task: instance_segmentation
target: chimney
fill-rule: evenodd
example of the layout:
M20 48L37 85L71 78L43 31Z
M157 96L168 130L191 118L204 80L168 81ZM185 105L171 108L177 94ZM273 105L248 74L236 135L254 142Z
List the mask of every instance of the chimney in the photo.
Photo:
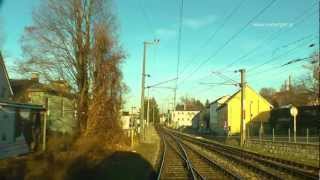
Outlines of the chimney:
M35 72L34 71L31 75L31 80L37 82L39 82L39 73Z

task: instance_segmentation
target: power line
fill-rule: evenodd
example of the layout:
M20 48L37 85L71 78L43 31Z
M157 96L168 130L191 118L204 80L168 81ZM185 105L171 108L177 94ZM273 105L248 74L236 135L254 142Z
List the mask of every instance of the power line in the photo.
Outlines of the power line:
M225 68L229 68L233 66L236 62L246 58L250 55L257 51L261 49L259 48L266 44L268 43L266 42L271 42L280 37L281 37L280 35L281 31L286 32L292 31L295 28L290 28L286 30L288 31L284 31L284 29L280 29L274 33L269 36L265 39L257 46L256 47L245 54L236 59L229 64L224 67ZM309 12L311 8L308 8L300 14L296 17L292 19L297 20L297 23L295 23L294 27L297 27L297 25L305 21L303 20L307 18L311 15L315 13L315 11L310 12L312 13L306 13ZM301 15L302 13L302 17Z
M140 0L140 7L142 14L144 17L146 21L146 26L147 24L148 28L153 36L156 37L155 31L153 26L151 22L151 19L145 8L143 0Z
M268 72L269 72L282 69L286 67L288 66L286 65L290 65L296 63L296 62L305 61L309 59L312 59L312 57L304 57L306 58L301 58L292 60L290 61L285 64L281 65L276 65L272 67L268 68L270 69L263 70L263 72L257 72L253 74L251 74L251 77L255 76L253 77L256 77L252 80L261 79L259 78L255 78L258 77ZM288 70L284 70L287 71L291 69L286 69ZM312 62L311 60L310 62ZM289 63L290 62L292 63Z
M179 24L178 35L177 52L177 73L176 71L177 81L178 79L179 74L179 70L181 55L181 49L182 33L183 17L183 10L184 0L181 0L180 12L179 17Z
M261 71L251 74L252 71L249 71L249 74L256 76L260 76L260 75L265 73L268 72L276 70L283 67L281 66L277 64L277 65L271 67L265 70ZM274 51L282 47L287 47L293 44L295 44L304 40L308 39L313 36L311 35L309 35L304 37L287 44L279 47L274 50L272 51ZM290 50L284 54L276 57L271 56L271 58L267 61L269 61L268 63L272 61L275 61L271 59L281 58L287 55L292 51L293 51L298 48L305 45L306 44L302 44L297 47ZM296 59L292 61L302 61L307 59L309 58L303 58L301 59ZM313 43L312 46L315 46ZM317 35L316 37L318 37ZM253 69L252 67L251 69ZM254 69L253 71L255 71Z
M272 0L262 9L246 23L243 27L229 38L219 49L205 60L191 73L183 80L184 82L187 78L188 79L194 75L199 69L213 58L219 54L222 50L223 49L234 39L241 33L255 20L267 10L267 9L271 7L271 5L275 3L276 1L277 0Z
M236 83L238 82L233 79L225 75L218 71L213 71L212 73L216 74L218 76L223 79L227 81L236 82Z
M279 74L276 79L278 79L280 75L281 75L282 75L286 72L293 69L286 68L288 69L282 69L286 67L284 66L278 66L272 69L269 69L269 71L273 71L277 70L278 71L277 74ZM264 78L258 76L260 76L265 73L261 73L263 74L259 74L254 76L255 78L250 80L251 85L253 83L259 82L257 81L262 81L263 79ZM297 66L300 68L302 67ZM297 68L296 66L295 68ZM252 75L251 77L253 77ZM248 78L250 78L249 76Z
M245 1L246 0L240 0L240 4L239 2L236 7L234 7L229 15L224 19L222 23L209 37L200 47L199 49L201 50L207 46L216 36L220 31L229 21L240 8ZM185 66L182 71L181 74L183 74L187 68L191 65L194 60L198 58L201 53L197 53L199 54L194 55L192 59L191 57L190 63Z
M312 37L314 35L310 34L308 35L303 37L298 39L299 40L296 40L285 45L278 47L273 50L273 52L276 52L275 51L280 49L281 48L286 48L290 46L291 45L293 45L308 39ZM271 57L272 60L274 58L273 54L274 56L275 53L273 53ZM300 47L299 45L297 48ZM282 57L281 54L280 57ZM295 47L294 49L296 49Z
M301 44L289 50L285 53L276 57L272 57L268 60L260 64L253 67L248 70L249 72L256 71L258 69L259 69L266 64L267 64L275 60L287 55L291 52L301 47L305 46L305 44Z

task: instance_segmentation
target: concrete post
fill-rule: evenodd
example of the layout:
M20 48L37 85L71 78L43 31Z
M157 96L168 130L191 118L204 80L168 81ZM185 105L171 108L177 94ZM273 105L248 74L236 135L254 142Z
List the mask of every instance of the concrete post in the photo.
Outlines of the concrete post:
M144 125L144 99L145 83L145 70L146 54L146 50L147 42L144 42L143 56L142 71L142 75L141 92L141 100L140 117L140 122L142 126L143 137L144 139L144 128L145 130Z
M246 86L245 77L245 69L240 69L241 79L240 88L241 86L241 115L240 132L240 143L241 147L243 147L245 143L246 139L246 130L245 113L246 115L245 110L245 91Z
M148 88L147 93L147 100L148 98L147 103L147 124L146 122L147 126L149 125L150 117L150 104L149 89L151 88Z
M43 134L42 141L42 150L45 151L46 149L46 137L47 123L47 119L50 112L49 109L49 101L48 97L45 97L44 102L45 112L44 110L43 125L43 131L42 136Z
M307 127L307 145L309 142L309 129Z
M46 136L47 122L47 113L45 110L44 114L43 125L43 134L42 141L43 139L42 146L42 150L45 151L46 149Z
M294 143L296 143L296 116L294 116Z
M131 148L133 148L134 141L133 132L133 128L130 128L131 142Z
M288 142L292 141L291 140L290 133L290 128L288 128Z
M276 141L275 140L274 127L272 130L272 142Z

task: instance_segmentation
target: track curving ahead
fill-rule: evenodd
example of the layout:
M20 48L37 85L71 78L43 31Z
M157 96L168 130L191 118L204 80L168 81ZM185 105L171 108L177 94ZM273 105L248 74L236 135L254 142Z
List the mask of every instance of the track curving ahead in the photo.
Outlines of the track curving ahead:
M158 179L240 179L240 176L230 171L216 162L211 160L197 150L188 145L184 143L176 137L160 129L160 133L163 140L163 151L160 169L159 170Z

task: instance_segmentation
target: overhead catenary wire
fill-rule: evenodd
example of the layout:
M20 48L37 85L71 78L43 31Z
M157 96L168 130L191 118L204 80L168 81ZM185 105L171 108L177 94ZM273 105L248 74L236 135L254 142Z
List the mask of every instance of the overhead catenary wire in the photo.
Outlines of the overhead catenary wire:
M290 70L294 70L297 68L300 68L301 70L301 66L294 67L293 69L292 68L290 69L291 68L286 68L286 66L280 67L282 66L278 66L278 67L273 69L272 71L275 71L280 75L276 77L278 78L273 78L278 81L280 80L278 79L284 75L288 75L286 74L284 73ZM249 83L252 84L256 84L258 82L264 82L264 78L259 76L261 76L260 74L255 76L250 76L247 78ZM253 79L250 77L254 77Z
M273 50L273 52L280 49L281 48L286 48L292 45L294 45L298 43L302 42L311 38L312 38L313 35L311 34L308 35L303 37L298 39L299 40L292 41L294 42L289 42L288 44L278 47ZM288 50L290 51L286 54L288 55L288 53L303 45L304 45L304 43L300 45L296 45L298 46L292 50ZM270 59L274 59L275 57L274 58L274 53L273 53L270 58ZM278 58L279 56L281 57L284 55L280 55L277 57L275 58Z
M276 70L283 67L282 66L282 65L277 64L267 69L265 69L261 71L255 72L252 74L253 71L256 71L252 68L251 67L248 71L248 74L251 76L260 76L268 72ZM313 36L311 33L310 35L302 37L297 40L291 42L285 45L278 47L273 50L274 51L282 47L286 48L290 46L301 42L307 40ZM305 46L303 45L308 45L308 42L307 44L303 44L299 45L296 47L288 51L284 54L280 54L276 57L275 57L272 55L269 59L267 64L273 61L275 61L271 59L279 58L277 59L281 58L286 57L284 56L291 54L289 53L295 50L300 47ZM296 60L301 60L308 59L306 58L299 59L294 59Z
M235 63L241 60L245 60L252 54L253 54L261 49L261 47L279 38L281 34L290 32L291 31L295 29L300 24L304 22L308 18L312 15L316 13L318 11L311 11L314 6L313 5L317 4L318 3L314 3L311 8L308 8L306 9L301 13L297 16L292 19L293 20L292 24L294 24L294 26L290 28L286 29L281 28L277 31L269 36L268 36L257 46L253 49L238 58L237 58L223 68L219 70L224 72L229 69L233 66L235 65ZM299 42L303 40L305 39L303 38L309 38L309 36L311 37L312 35L308 35L300 39L285 45L286 46L288 46Z
M201 50L207 46L216 36L224 27L235 14L238 11L245 1L246 0L240 0L240 1L232 10L223 21L218 28L215 29L215 30L203 44L198 47L200 47L199 50ZM183 74L188 67L198 58L201 53L200 52L196 54L191 58L190 63L187 64L182 70L181 74Z
M278 59L286 55L287 55L293 51L295 51L295 50L304 46L306 46L305 42L304 44L301 44L293 48L292 48L284 53L284 54L279 55L275 57L272 57L266 61L260 64L254 66L248 69L248 73L255 71L256 71L265 65Z
M179 70L181 58L181 48L182 34L183 18L183 12L184 4L184 0L181 0L179 15L179 24L178 33L177 50L177 59L176 76L176 82L174 92L174 108L175 108L177 92L179 77Z
M262 72L252 74L247 78L254 77L254 79L252 80L262 79L259 77L265 74L270 72L274 72L285 68L289 66L286 65L290 65L295 63L289 63L291 64L283 65L277 65L273 66L268 69L262 71ZM305 61L313 58L311 57L304 57L306 58L301 58L293 60L292 61L296 62ZM286 71L290 70L291 69L287 69ZM310 63L312 62L311 60Z
M294 26L291 28L285 29L281 28L277 31L269 36L268 36L263 40L254 48L243 55L235 59L230 63L226 65L223 69L228 69L235 65L238 62L242 60L247 58L247 57L261 49L261 47L275 40L280 37L281 33L288 33L288 32L293 30L297 25L302 23L310 16L316 12L317 11L310 11L310 8L306 9L302 12L302 13L297 16L293 18L294 24L293 22Z
M235 33L219 48L211 55L203 61L202 62L201 64L190 73L183 79L181 83L190 78L203 66L209 62L212 58L216 57L219 53L220 52L233 40L237 37L255 20L259 17L276 2L276 0L272 0L262 9L254 16L243 26Z

